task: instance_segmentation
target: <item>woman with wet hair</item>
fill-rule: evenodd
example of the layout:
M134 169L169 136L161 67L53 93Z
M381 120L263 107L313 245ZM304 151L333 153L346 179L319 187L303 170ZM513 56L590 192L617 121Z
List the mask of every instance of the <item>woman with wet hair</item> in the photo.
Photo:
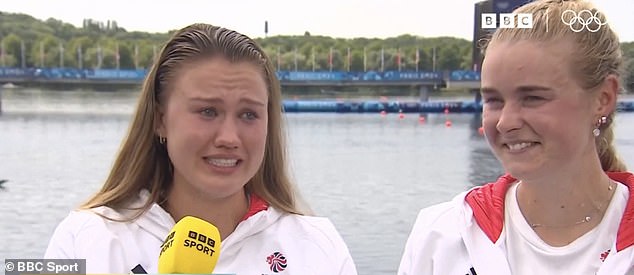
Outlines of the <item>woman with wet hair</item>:
M103 187L78 210L70 213L57 228L46 251L45 258L69 258L86 259L87 273L128 273L139 264L147 273L156 273L161 244L177 221L186 216L194 216L213 224L218 228L222 241L219 259L213 273L248 274L268 274L272 272L286 274L356 274L354 263L345 244L329 219L310 216L300 206L298 195L288 176L283 124L280 87L270 60L253 40L235 31L206 24L194 24L177 31L166 44L146 77L130 127L110 173Z
M587 1L537 0L521 7L513 12L533 15L533 28L501 28L495 31L488 43L482 68L481 91L483 102L483 130L490 147L507 173L496 181L464 192L451 201L423 209L419 214L406 245L399 269L400 274L634 274L634 177L619 159L612 143L615 107L621 84L623 60L618 37L606 22L605 16Z

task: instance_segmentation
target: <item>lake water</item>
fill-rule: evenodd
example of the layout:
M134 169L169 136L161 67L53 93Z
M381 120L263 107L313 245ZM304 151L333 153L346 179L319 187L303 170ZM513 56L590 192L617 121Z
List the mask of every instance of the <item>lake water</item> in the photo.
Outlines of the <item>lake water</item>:
M361 275L395 274L405 242L418 211L425 206L448 200L458 193L480 183L495 179L502 171L497 161L490 152L483 137L479 135L480 116L472 114L428 114L424 123L420 123L417 114L407 114L403 120L393 114L382 117L377 114L319 114L295 113L286 115L290 149L291 169L305 199L317 214L330 217L347 243ZM0 117L0 179L8 179L0 193L0 258L41 258L54 228L71 210L99 188L106 176L128 125L137 95L132 92L86 92L23 90L4 90L2 106L4 112ZM634 113L619 113L616 118L616 144L629 168L634 166ZM444 126L447 119L453 123L451 127Z

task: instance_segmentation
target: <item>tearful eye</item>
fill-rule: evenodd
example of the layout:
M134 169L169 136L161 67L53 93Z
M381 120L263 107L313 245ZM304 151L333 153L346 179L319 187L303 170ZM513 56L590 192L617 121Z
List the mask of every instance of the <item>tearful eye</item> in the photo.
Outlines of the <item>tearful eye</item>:
M207 117L212 117L216 115L216 111L212 108L202 108L204 109L200 110L200 114Z
M254 112L246 112L242 114L242 118L246 119L247 120L254 120L258 118L257 114Z

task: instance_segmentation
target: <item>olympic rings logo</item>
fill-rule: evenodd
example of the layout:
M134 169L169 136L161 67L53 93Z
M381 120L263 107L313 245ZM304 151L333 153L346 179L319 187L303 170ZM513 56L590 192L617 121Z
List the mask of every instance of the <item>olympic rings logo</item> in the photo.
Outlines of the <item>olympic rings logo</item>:
M562 13L561 18L562 22L566 25L568 25L573 32L580 32L585 29L591 32L595 32L599 31L602 26L607 24L607 22L601 22L601 19L598 17L599 11L593 13L589 10L581 10L578 14L572 10L567 10ZM566 22L566 14L572 13L572 17Z

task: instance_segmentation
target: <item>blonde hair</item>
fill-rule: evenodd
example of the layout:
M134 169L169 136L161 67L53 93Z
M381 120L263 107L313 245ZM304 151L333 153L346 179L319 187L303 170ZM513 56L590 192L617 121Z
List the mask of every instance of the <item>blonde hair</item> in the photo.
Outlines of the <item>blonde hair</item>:
M591 93L603 83L607 76L614 75L619 79L619 86L622 87L622 78L624 74L624 60L620 46L619 38L606 22L606 17L588 1L580 0L538 0L520 7L514 11L515 14L522 13L532 14L533 20L533 28L500 28L495 31L485 47L498 42L520 41L524 40L540 42L550 42L569 41L573 45L573 50L570 54L572 72L580 86ZM617 156L613 143L614 136L613 125L614 111L608 115L607 123L600 126L601 134L596 139L597 151L604 171L626 171L626 166ZM590 17L596 15L596 19ZM589 23L586 28L585 23Z
M179 68L202 57L221 56L233 62L247 61L260 67L268 87L268 131L263 162L254 176L245 186L245 191L259 196L275 208L288 213L302 214L298 205L299 197L288 175L287 167L284 124L282 118L282 99L280 85L271 62L262 49L251 38L231 30L206 24L193 24L176 32L162 49L159 56L146 76L136 110L126 136L123 141L111 171L101 190L80 207L84 209L105 206L117 209L126 208L142 189L147 189L150 193L150 200L142 206L130 220L137 218L154 203L160 203L166 199L166 192L169 188L173 178L172 165L165 146L160 143L156 131L160 122L159 109L164 102L166 91Z

